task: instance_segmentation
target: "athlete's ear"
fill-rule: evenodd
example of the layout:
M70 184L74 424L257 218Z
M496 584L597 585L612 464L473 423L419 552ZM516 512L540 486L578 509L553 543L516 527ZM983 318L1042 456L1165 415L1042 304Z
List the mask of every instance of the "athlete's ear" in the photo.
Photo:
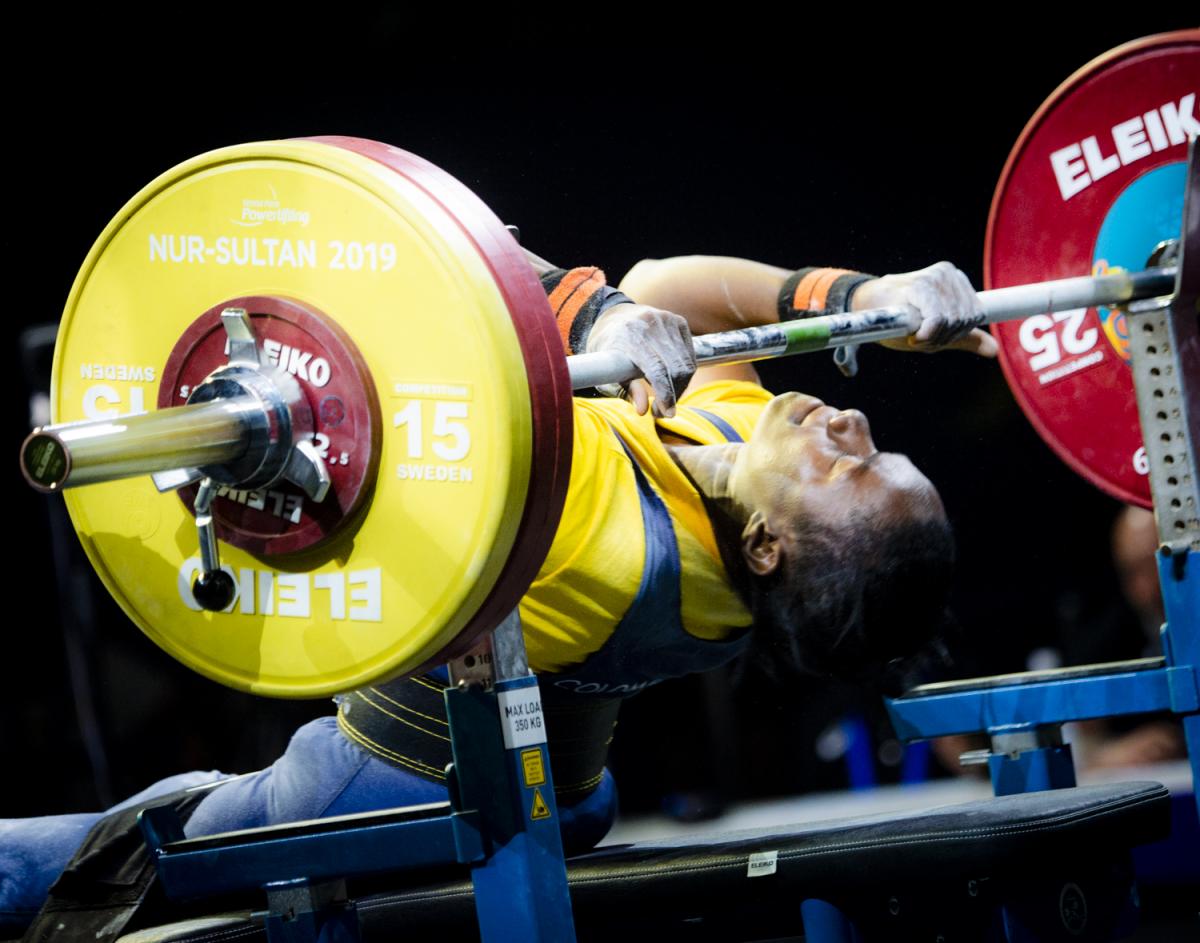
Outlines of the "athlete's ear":
M779 536L772 531L761 511L756 510L752 514L742 534L742 553L748 567L753 574L760 576L766 576L776 571L782 563L783 549Z

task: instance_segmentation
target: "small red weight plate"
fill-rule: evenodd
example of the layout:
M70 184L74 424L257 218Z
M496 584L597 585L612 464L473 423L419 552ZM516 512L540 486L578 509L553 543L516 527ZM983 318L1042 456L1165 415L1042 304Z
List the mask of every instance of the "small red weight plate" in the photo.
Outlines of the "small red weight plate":
M375 480L380 456L380 410L375 388L364 361L353 342L333 320L305 305L284 298L257 296L230 299L209 309L187 328L175 346L165 366L157 404L159 408L184 404L191 391L211 372L228 361L220 312L227 308L244 308L250 314L261 352L272 362L296 378L308 401L313 416L314 444L324 459L331 481L329 493L321 503L312 502L297 486L285 481L260 490L220 489L213 505L214 521L220 540L264 557L295 553L320 545L357 513ZM180 495L191 512L196 488L182 488Z
M1116 268L1139 271L1159 240L1178 237L1182 212L1187 134L1200 131L1200 30L1187 30L1137 40L1103 55L1073 75L1049 97L1024 129L1004 168L991 206L985 251L985 284L991 288L1090 274ZM1024 412L1054 451L1082 476L1120 500L1151 507L1150 488L1128 357L1128 334L1123 313L1102 308L1047 314L993 326L1005 375Z
M559 334L541 284L521 249L499 219L469 189L441 169L418 156L380 142L344 136L322 136L311 139L359 153L382 164L416 184L451 214L485 259L510 312L523 354L529 383L533 426L532 462L528 494L512 550L492 592L475 616L445 649L432 658L426 667L438 665L469 650L478 636L495 628L517 605L535 577L553 541L565 501L569 481L573 439L572 390Z

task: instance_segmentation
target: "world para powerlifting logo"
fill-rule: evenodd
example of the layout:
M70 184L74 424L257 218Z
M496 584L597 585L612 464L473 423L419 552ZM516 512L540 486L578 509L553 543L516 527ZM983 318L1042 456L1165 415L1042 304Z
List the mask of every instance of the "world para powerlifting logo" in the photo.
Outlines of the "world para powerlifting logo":
M231 218L231 222L244 227L256 227L266 223L275 223L281 225L299 225L306 228L310 221L310 211L282 205L273 187L268 187L271 194L270 198L243 198L238 216Z

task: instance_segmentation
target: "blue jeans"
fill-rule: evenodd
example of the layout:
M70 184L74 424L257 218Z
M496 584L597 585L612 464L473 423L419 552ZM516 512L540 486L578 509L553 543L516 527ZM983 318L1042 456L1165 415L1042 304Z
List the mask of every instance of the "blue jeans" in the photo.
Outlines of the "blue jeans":
M0 935L18 935L39 910L49 888L97 821L109 814L171 792L229 779L227 783L217 786L199 803L184 830L189 837L422 803L447 801L447 788L398 769L356 747L337 731L335 717L323 717L298 728L283 756L265 770L235 779L215 770L170 776L103 813L84 813L0 821ZM616 814L616 794L607 770L600 786L586 798L572 805L560 805L560 823L565 842L577 850L593 846L603 838Z

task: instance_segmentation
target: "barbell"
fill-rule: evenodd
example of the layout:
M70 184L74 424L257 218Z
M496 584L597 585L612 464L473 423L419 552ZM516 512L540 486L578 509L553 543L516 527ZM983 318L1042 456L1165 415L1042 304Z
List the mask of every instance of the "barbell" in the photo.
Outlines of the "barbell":
M237 688L275 696L316 697L422 669L464 651L517 605L549 550L566 495L572 450L572 390L634 378L633 364L612 352L566 358L542 285L509 232L474 194L436 166L395 147L355 138L323 137L240 145L201 155L163 174L127 203L100 236L75 280L64 313L52 371L53 425L33 431L22 449L22 469L35 488L63 492L75 526L102 580L138 627L196 671ZM1120 305L1173 292L1172 267L1142 268L1152 247L1179 234L1187 132L1196 126L1195 91L1200 85L1200 30L1131 43L1091 63L1054 93L1026 128L1004 169L989 218L983 310L1000 343L1002 364L1021 404L1052 447L1099 485L1125 500L1149 503ZM735 362L905 336L920 324L915 310L901 307L808 319L695 338L698 363ZM1079 398L1112 412L1106 428L1079 421Z

